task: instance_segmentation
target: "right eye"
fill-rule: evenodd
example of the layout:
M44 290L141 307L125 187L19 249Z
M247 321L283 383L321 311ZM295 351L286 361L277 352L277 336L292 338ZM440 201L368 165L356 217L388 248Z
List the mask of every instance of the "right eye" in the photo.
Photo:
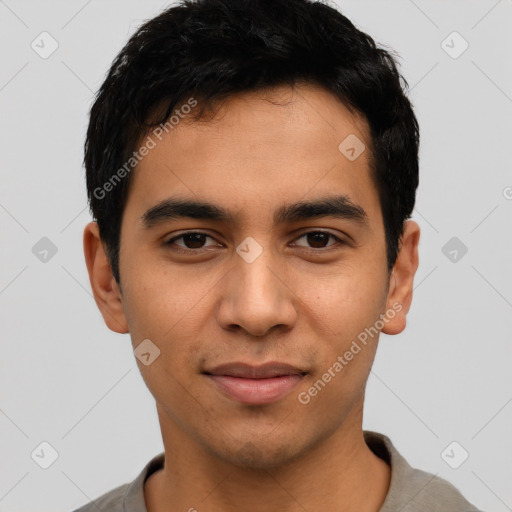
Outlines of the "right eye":
M180 252L200 252L204 245L206 239L215 240L211 236L205 233L199 232L187 232L174 237L165 242L165 245L170 246L176 246L171 248ZM183 245L181 244L177 244L176 241L181 239L183 241Z

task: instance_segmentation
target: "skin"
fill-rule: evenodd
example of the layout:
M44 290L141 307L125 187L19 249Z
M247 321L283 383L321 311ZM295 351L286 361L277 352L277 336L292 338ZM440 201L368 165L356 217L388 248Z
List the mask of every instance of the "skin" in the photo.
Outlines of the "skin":
M388 334L399 334L405 327L418 261L419 226L412 221L406 221L400 252L391 276L387 271L384 226L376 188L370 174L370 135L365 119L351 112L334 96L319 87L304 84L236 95L223 102L213 120L191 123L185 118L150 151L135 170L121 228L120 271L122 292L113 278L96 223L87 224L84 234L85 256L94 297L108 327L118 333L130 333L133 347L148 337L162 352L151 365L137 364L156 403L168 465L147 479L144 490L148 512L197 510L201 512L262 511L377 511L385 498L390 482L390 467L367 447L363 439L362 418L365 386L377 348L377 335L306 405L299 402L298 393L307 391L348 348L361 332L398 304L402 307L381 329ZM223 363L240 361L256 365L269 361L285 362L308 371L295 390L275 403L247 406L224 396L202 372ZM274 226L273 214L282 204L334 195L344 194L366 211L368 224L348 219L324 217ZM147 210L170 196L209 201L232 211L232 222L174 218L145 229L142 216ZM346 158L337 147L351 133L366 144L366 149L354 162ZM260 256L249 264L235 250L250 235L263 248ZM171 245L165 243L186 231L208 234L196 245L179 238ZM316 242L303 234L325 230L347 243L339 244L331 236ZM179 254L176 249L188 250L189 254Z

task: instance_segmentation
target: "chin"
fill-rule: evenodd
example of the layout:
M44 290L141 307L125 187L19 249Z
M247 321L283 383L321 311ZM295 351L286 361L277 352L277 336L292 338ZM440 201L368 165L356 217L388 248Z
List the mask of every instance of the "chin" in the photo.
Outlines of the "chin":
M307 449L304 447L300 447L296 445L290 445L287 441L283 439L280 444L275 439L271 444L266 436L262 436L259 440L253 440L245 442L241 441L237 446L224 447L224 449L217 447L213 450L215 456L223 460L227 463L242 469L248 469L263 470L276 469L288 465L298 458Z

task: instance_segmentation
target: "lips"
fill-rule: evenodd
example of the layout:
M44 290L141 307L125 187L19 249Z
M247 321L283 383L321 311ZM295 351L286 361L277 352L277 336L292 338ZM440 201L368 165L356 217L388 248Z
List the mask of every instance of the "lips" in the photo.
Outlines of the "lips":
M206 372L205 373L213 375L220 375L252 379L261 379L292 375L299 375L307 373L305 371L293 366L283 363L271 363L273 362L258 366L254 366L244 363L229 363L218 366L213 369Z
M204 373L224 396L243 404L260 405L268 404L282 399L295 388L308 372L290 364L272 362L258 366L254 366L244 363L229 363L218 366Z

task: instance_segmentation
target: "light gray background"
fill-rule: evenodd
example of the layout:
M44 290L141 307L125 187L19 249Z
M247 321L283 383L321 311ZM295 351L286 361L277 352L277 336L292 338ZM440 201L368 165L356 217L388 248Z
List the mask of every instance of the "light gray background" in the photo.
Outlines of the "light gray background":
M69 511L115 486L132 480L150 458L163 449L153 401L140 376L127 335L116 335L106 328L90 293L82 249L82 230L88 219L82 162L88 108L113 58L141 22L157 13L168 3L144 1L44 1L0 0L0 133L1 161L0 218L2 230L0 277L1 338L0 377L0 511ZM347 1L340 2L343 13L379 42L393 47L401 56L402 67L421 126L421 181L414 218L423 228L415 294L406 331L397 337L383 335L368 386L364 427L386 433L411 464L451 480L474 504L490 512L512 511L512 344L512 230L511 130L512 126L512 1L470 1ZM29 455L45 440L58 451L58 459L47 469L40 468ZM30 46L43 30L49 32L60 46L48 59L42 59ZM450 468L440 454L454 440L469 452L469 458L457 469ZM469 48L455 60L440 45L455 30L469 43ZM33 246L44 236L55 244L59 251L44 264L32 253ZM469 248L467 254L452 263L441 250L454 235ZM453 53L461 48L461 40L447 39ZM461 457L456 449L451 460Z

